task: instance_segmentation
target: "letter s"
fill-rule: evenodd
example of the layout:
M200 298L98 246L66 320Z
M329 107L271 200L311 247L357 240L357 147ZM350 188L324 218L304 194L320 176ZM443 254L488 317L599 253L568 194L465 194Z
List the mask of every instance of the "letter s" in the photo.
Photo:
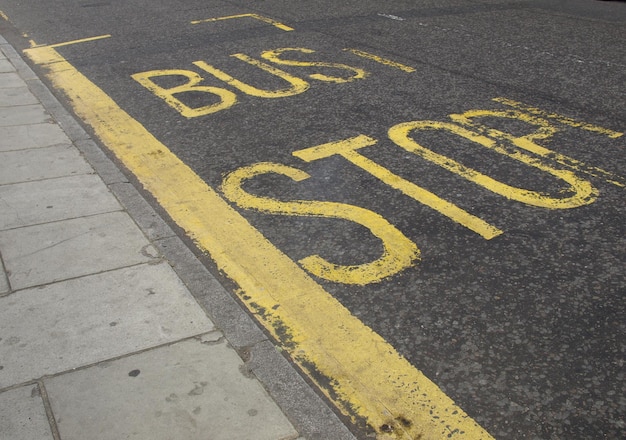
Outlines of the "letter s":
M309 272L321 278L340 283L363 285L380 281L409 267L419 260L420 252L416 245L380 215L364 208L347 204L334 202L301 200L285 201L250 194L242 189L242 183L258 175L273 173L286 176L297 182L304 180L310 177L306 172L283 164L263 162L237 169L225 177L221 188L226 198L240 207L271 214L294 216L306 216L342 219L362 225L383 242L383 254L374 261L358 265L339 265L329 262L318 255L307 256L299 261L300 265Z
M331 76L317 73L309 75L312 78L322 81L338 83L344 83L359 79L365 78L367 76L367 72L362 69L353 67L343 64L311 61L309 62L293 60L287 60L280 58L280 55L289 51L295 51L307 54L314 53L314 50L303 48L281 48L273 50L265 51L261 54L262 58L277 64L283 65L305 67L309 67L313 66L333 68L345 70L353 72L353 75L347 78Z

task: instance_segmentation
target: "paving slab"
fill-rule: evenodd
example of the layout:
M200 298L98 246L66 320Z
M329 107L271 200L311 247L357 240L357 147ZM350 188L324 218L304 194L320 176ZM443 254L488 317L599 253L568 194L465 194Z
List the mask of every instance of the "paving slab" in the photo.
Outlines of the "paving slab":
M48 122L4 127L0 126L0 152L46 147L60 144L69 145L71 142L67 136L58 125Z
M15 69L11 63L0 53L0 73L6 73L15 71Z
M53 440L52 434L38 386L34 385L30 385L0 393L0 438L3 440Z
M156 260L156 252L129 216L123 212L114 212L87 217L0 231L0 247L11 286L16 290L114 269Z
M53 179L0 186L0 230L4 230L14 228L68 219L121 210L121 206L98 176L92 175L80 175Z
M26 84L22 78L15 72L15 69L10 69L8 72L4 72L0 73L0 88L11 88L24 87Z
M25 85L24 87L6 88L0 88L0 107L20 106L25 105L33 104L37 104L38 102L34 95L30 91Z
M0 126L6 126L30 124L47 122L51 121L50 116L40 104L33 104L35 105L30 105L7 107L0 107Z
M92 174L93 170L76 148L70 145L57 145L52 147L16 151L0 152L0 185L35 180L46 179L77 174Z
M212 331L213 324L168 264L164 262L159 264L146 264L25 290L0 298L0 321L2 325L0 344L0 388L9 386L83 366Z
M243 362L222 338L217 339L222 333L215 332L208 340L193 339L45 380L45 384L61 438L65 440L81 440L140 439L163 440L179 439L192 440L285 440L298 438L298 434L256 379L246 376Z

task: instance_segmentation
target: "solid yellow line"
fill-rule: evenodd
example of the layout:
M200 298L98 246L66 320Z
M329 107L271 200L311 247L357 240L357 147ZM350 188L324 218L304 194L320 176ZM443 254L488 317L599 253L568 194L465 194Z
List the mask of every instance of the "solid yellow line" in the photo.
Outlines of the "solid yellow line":
M185 232L214 259L220 270L238 284L242 300L277 339L292 358L320 387L339 409L356 423L366 423L378 432L378 439L489 439L493 438L470 418L433 383L404 359L383 339L362 323L312 279L295 263L277 249L201 179L140 124L126 113L107 95L63 58L53 47L39 47L25 50L26 54L37 64L45 66L49 77L55 86L64 91L79 117L92 126L96 134L117 156Z
M348 48L343 50L353 53L358 56L375 61L379 63L393 67L408 73L416 72L416 69L412 67L403 64L363 51L356 49L352 49Z
M99 40L102 39L110 38L112 36L109 34L105 35L97 36L87 38L74 40L65 42L48 45L47 46L47 47L56 48L70 45L93 41ZM34 47L43 47L45 46L41 46L37 45Z
M270 18L256 14L250 13L246 14L242 14L222 17L218 17L198 20L191 21L191 24L199 24L209 22L213 22L231 19L244 18L253 18L264 22L285 31L293 31L294 29L284 24Z

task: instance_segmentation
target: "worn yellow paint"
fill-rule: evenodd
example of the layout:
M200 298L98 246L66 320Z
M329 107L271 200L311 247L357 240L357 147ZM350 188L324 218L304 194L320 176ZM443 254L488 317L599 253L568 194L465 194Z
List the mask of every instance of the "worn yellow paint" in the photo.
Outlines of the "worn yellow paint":
M104 39L111 38L110 34L103 35L74 40L59 43L51 44L44 45L36 44L34 40L29 40L29 44L31 48L42 47L50 47L55 48L67 46L77 44ZM24 38L28 38L28 34L23 34Z
M553 119L561 123L572 127L602 134L614 139L623 136L624 132L619 132L592 124L570 118L559 114L547 112L538 108L527 105L517 101L502 97L493 98L493 100L505 105L519 109L526 112L550 119Z
M4 12L0 10L0 18L1 18L8 22L10 21L8 17Z
M372 60L381 64L389 66L400 70L409 73L415 72L416 69L398 62L387 59L374 54L369 53L358 49L347 48L343 50L353 53L355 55L368 59Z
M248 13L246 14L242 14L220 17L204 19L191 21L191 24L199 24L203 23L234 19L243 18L252 18L264 22L284 31L293 31L294 29L284 24L270 18L256 14L252 13Z
M571 171L554 168L520 151L512 151L494 140L456 124L436 121L415 121L398 124L389 129L389 137L399 146L426 159L495 193L510 199L534 206L552 209L563 209L579 207L593 203L599 194L589 181L580 178ZM449 132L525 164L545 172L569 184L570 188L569 192L574 192L570 197L552 197L548 195L522 188L514 187L496 180L471 168L467 167L452 159L437 153L419 144L409 135L413 132L422 130L440 130Z
M306 172L286 165L274 163L259 163L241 168L228 174L222 183L222 191L228 199L243 208L274 214L294 216L305 216L341 219L356 223L368 229L382 244L382 255L374 261L356 265L340 265L329 262L317 254L299 260L300 265L314 275L335 282L348 284L363 285L381 281L386 278L396 274L413 265L419 258L419 251L416 245L390 223L378 214L366 209L348 204L324 201L301 200L285 201L250 194L243 190L242 186L245 181L259 175L272 173L286 176L297 182L310 178Z
M236 58L276 76L289 83L291 87L275 90L267 90L259 89L234 78L225 72L203 61L197 61L192 63L198 67L230 85L251 96L266 98L280 98L292 96L305 92L309 88L309 84L305 81L271 65L267 64L243 54L239 53L230 56Z
M364 422L378 431L378 439L472 439L492 439L490 435L470 418L433 383L404 359L383 339L362 323L312 279L294 262L278 250L213 190L139 123L122 110L113 100L63 58L54 48L42 47L24 51L32 60L45 68L52 83L66 94L78 116L91 126L96 134L155 198L177 224L204 250L214 259L219 269L238 284L241 290L241 298L273 335L280 340L291 357L320 387L339 409L356 423Z
M166 103L186 117L191 118L210 114L232 107L237 101L237 97L232 91L217 87L198 85L204 79L195 72L187 70L177 69L169 69L167 70L157 70L142 72L131 75L131 77L159 97L163 99ZM218 97L219 101L203 106L194 108L190 107L174 96L174 95L188 92L196 92L207 93ZM171 76L184 77L188 79L186 83L168 88L161 87L151 80L152 77Z
M316 51L306 48L281 48L265 51L261 54L262 58L277 64L290 66L307 67L322 67L346 70L354 74L346 78L342 77L336 77L318 73L310 74L309 77L317 80L336 83L345 83L364 78L367 76L367 72L362 69L338 63L334 63L314 61L309 61L289 60L281 58L281 55L286 52L298 52L308 54L314 53Z
M60 47L76 44L94 41L95 41L112 37L109 33L105 35L97 36L80 39L65 42L53 44L49 45L49 47L57 48Z
M355 137L325 144L293 152L293 155L308 162L332 156L339 155L371 174L386 184L425 205L430 207L476 233L489 240L503 233L503 231L453 204L441 198L429 191L392 173L387 169L357 152L358 149L375 145L378 141L363 134Z
M539 145L536 141L547 140L561 130L546 119L525 112L514 110L470 110L460 114L451 114L450 118L456 122L480 130L492 138L510 142L514 145L548 160L553 161L570 168L577 172L603 178L608 182L620 187L626 187L626 179L613 173L598 167L589 166L581 161ZM537 127L535 131L522 136L516 136L487 126L479 123L475 120L483 117L515 119Z

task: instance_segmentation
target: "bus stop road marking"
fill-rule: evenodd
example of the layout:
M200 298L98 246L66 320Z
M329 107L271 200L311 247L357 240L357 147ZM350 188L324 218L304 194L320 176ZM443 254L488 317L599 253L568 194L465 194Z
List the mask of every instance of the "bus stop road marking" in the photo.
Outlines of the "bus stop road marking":
M78 116L91 126L98 137L124 164L194 242L214 260L220 270L237 284L242 301L277 340L295 363L313 380L333 403L358 426L375 430L379 439L493 439L490 435L464 412L432 382L406 360L380 336L364 325L289 258L276 248L221 197L139 123L118 106L112 99L69 63L53 46L39 46L24 51L31 60L44 68L53 85L65 93Z

